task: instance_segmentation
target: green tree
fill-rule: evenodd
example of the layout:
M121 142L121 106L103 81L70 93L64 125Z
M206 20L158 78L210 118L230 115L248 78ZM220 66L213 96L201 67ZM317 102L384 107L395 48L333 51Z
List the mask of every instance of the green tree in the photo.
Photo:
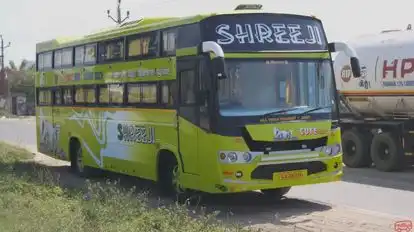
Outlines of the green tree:
M10 88L11 93L25 93L28 101L34 101L35 90L34 86L35 84L35 80L34 76L35 72L35 64L31 64L28 60L24 59L17 68L17 66L14 61L10 61L8 67L6 67L6 71L9 82Z

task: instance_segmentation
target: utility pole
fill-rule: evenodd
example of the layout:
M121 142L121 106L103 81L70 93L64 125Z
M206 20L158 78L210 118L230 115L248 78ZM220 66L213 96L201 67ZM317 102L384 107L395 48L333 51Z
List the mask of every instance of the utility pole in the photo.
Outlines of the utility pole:
M130 11L128 11L126 12L126 16L123 20L121 14L121 0L118 0L117 9L117 14L116 19L110 15L110 11L108 8L107 12L108 18L112 19L112 21L113 21L119 25L120 25L128 19L130 15Z
M10 96L10 87L8 78L6 81L6 71L4 68L4 50L6 50L6 48L10 47L11 43L9 41L6 46L5 44L4 46L4 40L2 35L0 35L0 60L1 58L0 65L0 96L2 96L4 100L5 97L6 99L6 105L8 105L8 99ZM7 109L10 107L6 106L6 110Z
M11 46L11 42L7 42L9 43L6 45L4 45L4 40L2 35L0 35L0 55L1 61L0 65L0 70L3 71L5 67L4 62L4 53L5 49Z
M6 80L6 74L4 60L4 53L5 49L11 46L11 44L9 41L6 46L5 44L4 46L4 40L2 35L0 35L0 60L1 58L0 65L0 88L1 86L0 91L1 89L0 95L2 94L7 97L9 94L9 87L8 80Z

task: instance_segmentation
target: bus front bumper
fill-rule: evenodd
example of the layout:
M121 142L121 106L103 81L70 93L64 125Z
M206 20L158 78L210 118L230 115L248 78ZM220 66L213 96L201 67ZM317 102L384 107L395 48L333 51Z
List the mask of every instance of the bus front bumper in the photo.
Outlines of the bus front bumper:
M278 188L314 184L339 181L343 175L342 154L331 157L323 157L311 160L291 160L277 163L267 162L261 162L253 166L249 165L245 165L229 166L231 165L222 166L222 183L215 185L215 192L220 193L229 193Z

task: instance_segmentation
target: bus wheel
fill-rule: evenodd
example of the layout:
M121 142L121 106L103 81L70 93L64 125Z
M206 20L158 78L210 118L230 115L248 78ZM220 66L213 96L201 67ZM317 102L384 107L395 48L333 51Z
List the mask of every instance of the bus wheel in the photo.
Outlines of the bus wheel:
M177 161L173 155L163 155L160 157L159 178L159 187L161 194L168 196L176 196L185 193L185 189L181 186L180 180L180 176L181 172Z
M352 129L353 130L346 130L342 135L343 157L343 161L346 166L353 168L358 168L367 167L371 166L372 162L371 158L369 154L369 142L364 135L364 134L356 130Z
M284 187L280 188L274 189L269 189L261 190L261 191L265 196L275 200L279 200L280 199L284 196L290 191L291 187Z
M185 192L184 188L182 188L180 181L180 174L181 172L179 168L178 164L175 164L172 168L172 175L171 182L172 186L174 189L174 193L179 194L183 194Z
M405 159L402 144L399 140L397 135L388 132L386 133L376 134L373 139L371 146L371 156L377 169L381 171L389 172L392 171L398 171L403 169L405 165L404 164Z
M81 177L89 177L91 172L91 170L87 167L85 167L84 163L84 159L83 154L82 147L78 140L73 140L71 143L71 168L75 173L76 174Z

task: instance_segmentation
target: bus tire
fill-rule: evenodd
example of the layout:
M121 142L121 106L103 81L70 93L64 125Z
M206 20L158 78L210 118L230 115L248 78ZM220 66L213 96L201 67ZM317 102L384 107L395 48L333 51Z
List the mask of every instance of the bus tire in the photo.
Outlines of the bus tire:
M343 163L348 167L353 168L357 168L370 167L372 164L372 160L369 154L370 146L368 137L363 133L353 129L350 130L346 130L342 135L343 159Z
M159 156L158 171L158 187L160 194L166 196L171 197L175 197L181 193L184 193L184 191L179 185L179 175L181 172L178 162L173 153L166 151L161 151Z
M291 187L281 187L283 188L269 189L265 189L260 191L264 194L264 196L269 198L273 200L279 200L281 199L290 191Z
M405 158L402 144L399 140L397 135L389 132L384 132L386 133L376 134L373 139L371 146L371 156L376 168L381 171L387 172L398 171L403 170L405 166L404 161L405 163Z
M71 167L71 171L77 175L81 177L88 177L92 176L92 169L84 165L83 153L82 146L78 139L74 138L73 137L70 141L70 151Z

